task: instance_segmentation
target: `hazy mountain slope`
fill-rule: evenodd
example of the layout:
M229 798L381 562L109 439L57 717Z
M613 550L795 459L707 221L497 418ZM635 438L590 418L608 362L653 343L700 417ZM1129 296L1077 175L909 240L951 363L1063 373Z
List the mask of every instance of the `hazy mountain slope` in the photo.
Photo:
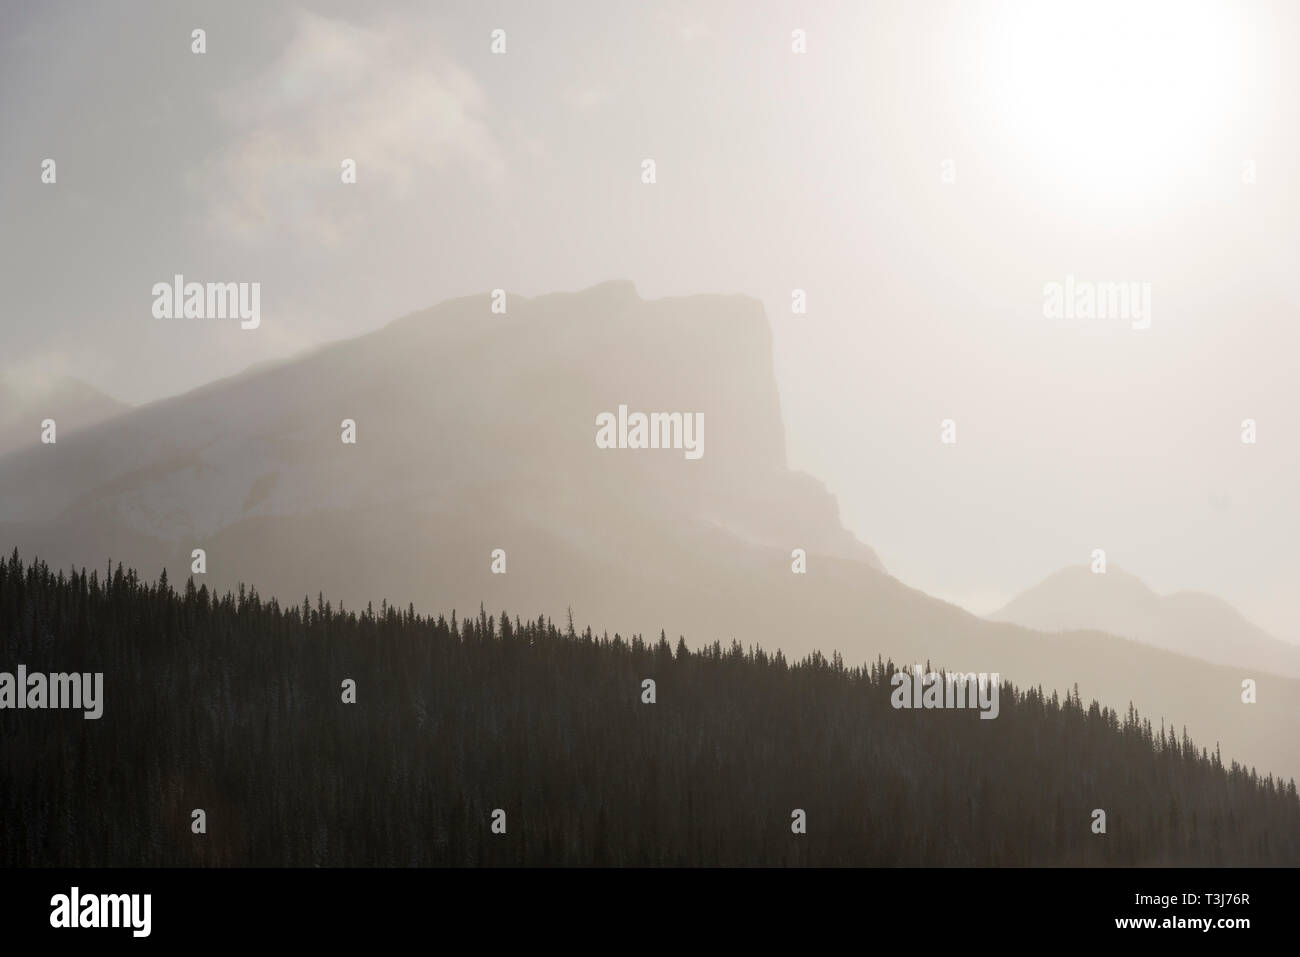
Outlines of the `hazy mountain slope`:
M130 406L110 397L81 381L67 377L57 377L48 381L23 381L11 376L0 377L0 455L41 442L41 424L46 418L56 420L57 438L106 420L128 410Z
M491 315L487 295L452 301L289 363L259 369L132 412L69 441L0 459L0 542L58 565L98 565L111 557L153 574L164 566L176 583L189 574L191 549L206 548L210 587L248 582L288 603L322 591L352 607L383 598L424 609L546 611L559 621L571 604L578 619L608 631L683 634L693 645L735 637L799 655L832 642L852 661L884 655L1006 675L1017 682L1080 690L1122 710L1131 700L1154 719L1171 715L1201 742L1222 741L1224 756L1294 776L1300 769L1300 683L1261 676L1259 704L1241 705L1238 672L1097 633L1050 636L986 621L915 591L880 571L873 552L841 527L834 498L814 480L788 471L767 321L756 300L718 295L643 302L628 283L608 283L580 293L510 299L508 316ZM622 403L641 411L703 411L704 458L690 462L677 450L601 450L595 444L595 416ZM808 550L808 574L791 574L791 548ZM357 420L357 445L339 441L343 418ZM489 571L494 548L507 551L507 574Z
M1300 678L1300 648L1272 637L1248 621L1228 603L1207 594L1187 591L1161 596L1136 577L1111 565L1105 574L1093 574L1088 567L1064 568L1013 600L989 618L1049 631L1069 629L1097 629L1194 656L1219 664L1258 669L1293 678Z
M377 333L320 350L294 363L256 370L138 410L77 443L39 448L0 463L0 480L7 491L0 520L22 522L62 519L97 525L109 523L182 546L245 519L369 508L458 509L468 503L542 505L600 501L665 517L715 521L758 543L783 543L796 531L803 547L878 564L873 552L840 526L835 501L816 481L785 469L783 429L772 370L769 330L758 302L737 296L643 302L629 283L609 283L578 294L512 300L509 316L490 315L486 297L457 300L394 323ZM686 462L680 450L597 450L595 416L622 403L636 411L702 411L705 419L703 459ZM355 419L359 440L354 447L340 442L340 421Z

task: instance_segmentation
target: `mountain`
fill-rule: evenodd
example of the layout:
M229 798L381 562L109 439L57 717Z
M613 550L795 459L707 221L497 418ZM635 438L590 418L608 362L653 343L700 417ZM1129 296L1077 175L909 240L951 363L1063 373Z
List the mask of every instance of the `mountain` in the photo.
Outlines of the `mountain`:
M1252 624L1227 602L1206 593L1187 591L1160 596L1137 577L1111 565L1104 574L1095 574L1086 566L1064 568L1017 597L989 617L996 621L1011 622L1044 631L1094 629L1131 638L1149 645L1191 655L1214 663L1261 670L1286 677L1300 678L1300 647L1274 638Z
M0 455L23 447L41 443L42 421L48 418L56 422L56 439L111 418L128 410L130 406L110 397L77 379L64 377L28 382L13 376L0 377Z
M77 541L153 545L168 564L195 547L207 547L217 568L256 560L252 550L221 547L251 542L272 527L278 536L344 534L351 547L373 546L393 554L430 545L465 549L452 564L486 568L489 550L501 546L527 563L531 541L557 538L573 547L623 556L628 534L645 524L719 529L750 544L786 547L787 543L881 568L874 552L841 527L834 498L813 478L786 469L783 428L773 375L770 332L758 302L739 296L643 302L630 283L607 283L580 294L512 299L508 317L489 314L487 297L463 298L393 323L379 332L319 350L293 363L264 367L137 410L74 442L35 448L0 463L6 493L0 520L71 529ZM598 449L595 442L597 415L622 405L642 411L703 412L703 457L692 461L674 449ZM409 585L426 592L429 578L403 574L392 561L361 569L344 553L342 594L359 598ZM343 419L357 422L356 445L340 441ZM300 579L321 586L310 571Z
M692 646L741 639L797 657L832 643L850 663L886 657L1002 675L1023 685L1072 688L1122 711L1131 701L1154 720L1177 720L1198 742L1221 743L1224 756L1292 777L1300 771L1300 681L1259 674L1259 703L1241 705L1239 672L1099 632L1043 633L982 619L908 587L886 573L873 551L842 527L834 497L816 480L788 469L769 325L759 302L746 296L709 295L643 301L629 282L613 282L575 293L509 298L505 316L491 313L487 294L452 300L371 333L133 410L58 444L22 450L0 460L0 545L60 567L101 567L110 559L180 583L190 574L192 550L205 549L207 566L197 581L222 590L246 582L290 605L322 593L355 609L382 599L423 610L541 612L563 622L569 611L601 632L684 635ZM680 449L598 448L597 417L622 405L633 411L703 413L703 456L692 460ZM807 551L807 574L791 574L792 549ZM356 444L341 442L343 420L356 422ZM495 549L505 550L506 574L491 571Z

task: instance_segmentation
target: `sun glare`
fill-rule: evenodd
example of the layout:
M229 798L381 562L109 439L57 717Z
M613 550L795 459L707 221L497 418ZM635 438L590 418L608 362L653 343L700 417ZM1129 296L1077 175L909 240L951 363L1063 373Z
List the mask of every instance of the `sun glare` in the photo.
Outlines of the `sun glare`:
M1235 116L1240 102L1248 95L1246 41L1243 24L1230 5L1130 0L1092 0L1068 3L1039 1L1002 7L974 52L979 59L974 74L983 78L980 93L1000 148L1017 154L1049 184L1134 202L1204 166L1210 157L1233 146Z

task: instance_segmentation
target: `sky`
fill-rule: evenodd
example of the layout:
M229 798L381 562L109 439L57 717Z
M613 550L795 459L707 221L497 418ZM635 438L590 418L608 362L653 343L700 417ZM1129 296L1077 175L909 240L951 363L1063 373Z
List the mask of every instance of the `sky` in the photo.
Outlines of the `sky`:
M845 523L906 583L985 614L1063 566L1089 563L1093 548L1162 592L1198 588L1222 596L1275 636L1299 642L1300 379L1297 375L1300 237L1296 58L1300 10L1285 3L1120 2L644 3L24 3L0 1L0 371L19 377L73 375L126 402L145 403L329 341L356 336L447 298L500 288L528 296L631 278L644 298L723 292L759 297L770 319L791 464L821 478L838 498ZM151 287L180 273L188 279L261 282L263 320L255 332L220 323L181 326L153 319ZM1050 319L1044 313L1046 283L1149 283L1150 328L1114 318ZM354 158L358 182L342 184L339 164ZM807 314L791 312L793 289L806 290ZM44 159L56 160L57 183L41 183ZM192 53L192 30L206 31L206 53ZM940 442L942 420L955 422L956 443ZM1240 441L1246 418L1257 422L1257 442ZM655 160L656 183L641 182L644 159ZM506 53L491 52L495 29L505 30Z

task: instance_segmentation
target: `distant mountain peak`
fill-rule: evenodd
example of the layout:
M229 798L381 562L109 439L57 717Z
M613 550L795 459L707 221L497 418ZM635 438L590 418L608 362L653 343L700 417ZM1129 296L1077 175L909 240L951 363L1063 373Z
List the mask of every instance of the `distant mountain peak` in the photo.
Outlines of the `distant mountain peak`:
M625 299L640 299L634 280L628 279L617 279L604 281L581 291L580 294Z
M1226 600L1200 591L1181 591L1165 595L1155 592L1141 579L1111 563L1104 574L1094 574L1089 566L1070 566L1060 569L992 614L987 618L1051 632L1090 630L1107 632L1216 663L1258 668L1286 677L1300 677L1300 647L1274 638L1249 621Z
M109 396L79 379L65 375L44 376L10 371L0 374L0 455L25 447L39 444L42 421L47 418L55 420L60 435L86 428L129 410L131 406Z

